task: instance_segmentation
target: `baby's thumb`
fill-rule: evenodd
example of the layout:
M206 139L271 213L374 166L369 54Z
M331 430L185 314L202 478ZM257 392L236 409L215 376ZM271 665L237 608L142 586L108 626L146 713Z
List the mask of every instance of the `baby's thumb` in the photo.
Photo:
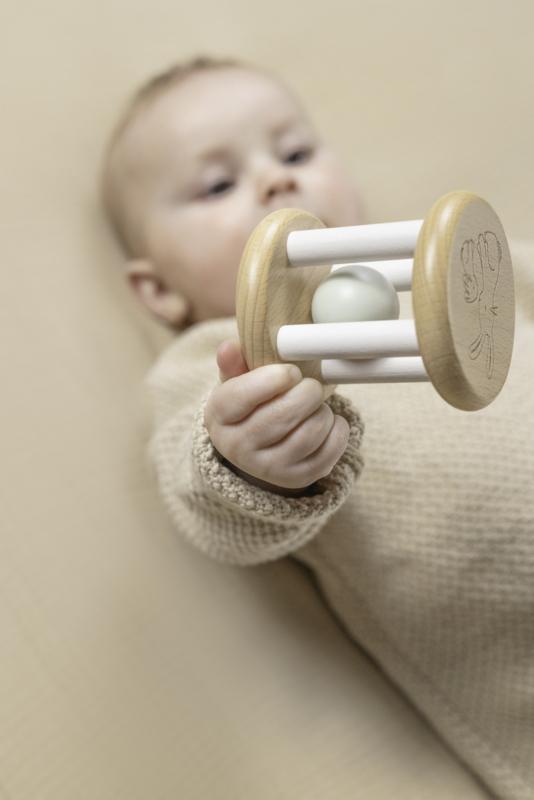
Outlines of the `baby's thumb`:
M249 371L248 367L244 358L239 341L232 339L227 339L222 342L217 349L216 354L216 358L219 369L219 377L221 382L233 377L236 377Z

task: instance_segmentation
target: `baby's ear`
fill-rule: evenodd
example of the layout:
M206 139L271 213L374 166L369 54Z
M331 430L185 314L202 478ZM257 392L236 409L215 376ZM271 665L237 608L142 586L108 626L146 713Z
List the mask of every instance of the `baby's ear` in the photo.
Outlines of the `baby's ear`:
M159 321L176 329L182 328L189 311L189 305L185 297L180 293L167 287L161 278L156 274L150 261L143 259L132 259L127 262L126 271L128 282L139 300Z

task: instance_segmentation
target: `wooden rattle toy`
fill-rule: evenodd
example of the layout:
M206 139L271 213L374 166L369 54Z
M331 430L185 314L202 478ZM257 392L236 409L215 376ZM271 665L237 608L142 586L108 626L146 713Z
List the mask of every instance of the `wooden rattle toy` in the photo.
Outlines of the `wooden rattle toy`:
M498 216L484 199L467 191L453 191L438 199L423 220L328 228L320 219L303 210L288 207L270 213L253 229L242 254L236 286L236 314L241 346L249 369L272 363L297 363L303 375L315 378L324 385L324 399L334 392L338 383L429 381L446 402L459 409L469 411L485 408L496 397L506 380L512 355L515 319L513 270L507 240ZM413 319L400 320L397 291L412 290Z

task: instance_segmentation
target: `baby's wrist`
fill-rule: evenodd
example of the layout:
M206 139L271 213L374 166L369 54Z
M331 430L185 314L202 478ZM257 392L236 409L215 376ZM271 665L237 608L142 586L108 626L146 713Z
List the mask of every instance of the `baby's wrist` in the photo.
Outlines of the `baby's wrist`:
M292 497L305 496L311 496L320 493L316 482L315 482L306 487L292 488L283 487L266 482L240 469L226 458L214 447L215 452L222 464L226 466L237 475L256 487L284 496Z

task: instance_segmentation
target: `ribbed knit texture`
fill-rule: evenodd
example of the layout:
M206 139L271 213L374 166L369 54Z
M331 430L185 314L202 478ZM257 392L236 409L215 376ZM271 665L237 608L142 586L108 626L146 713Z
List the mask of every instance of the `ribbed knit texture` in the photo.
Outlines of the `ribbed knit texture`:
M219 379L214 353L222 339L238 337L235 317L200 322L178 337L162 356L146 378L154 402L155 428L149 451L156 470L162 498L180 534L211 557L236 564L254 564L289 554L310 567L329 607L347 631L372 657L459 756L486 784L491 792L505 800L533 800L534 786L534 245L518 242L512 248L518 300L514 352L507 383L492 404L479 412L461 412L446 404L429 383L342 385L327 402L350 422L349 446L329 476L320 481L322 493L309 497L284 497L251 485L220 462L202 421L206 398ZM401 318L412 318L411 293L400 293Z

